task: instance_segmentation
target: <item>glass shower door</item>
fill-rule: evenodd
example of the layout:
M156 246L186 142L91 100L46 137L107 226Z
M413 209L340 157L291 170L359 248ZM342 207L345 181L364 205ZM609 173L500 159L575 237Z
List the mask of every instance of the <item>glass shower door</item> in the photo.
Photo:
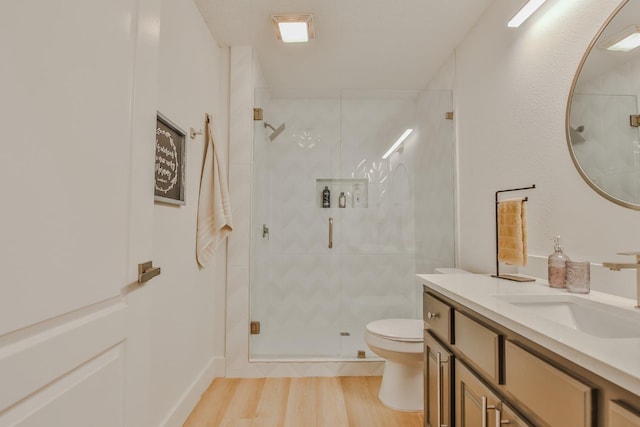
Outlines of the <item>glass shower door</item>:
M264 108L264 121L278 128L283 122L286 129L271 141L269 137L271 130L261 121L255 122L252 219L254 232L252 257L251 314L253 321L260 321L261 334L251 336L250 351L253 359L334 358L340 353L340 235L337 214L338 194L334 191L331 195L332 207L322 208L322 190L326 184L333 189L332 184L339 163L340 129L339 98L310 99L305 97L287 98L269 97L266 91L261 97ZM333 219L333 247L329 248L330 219Z
M411 153L417 140L416 117L416 91L364 91L344 90L341 97L341 137L340 178L351 185L347 187L354 192L357 186L364 195L362 203L354 206L352 193L347 193L347 200L352 200L345 209L340 210L341 247L340 268L341 294L341 357L354 358L363 351L367 358L375 357L364 341L365 325L371 321L388 318L415 318L415 237L413 185ZM400 149L386 158L382 158L390 147L407 129L414 129Z
M257 105L263 108L264 120L254 122L253 182L252 187L251 320L260 322L260 334L250 336L251 359L329 359L352 360L364 351L367 358L374 357L364 341L365 326L370 321L387 318L420 318L422 289L415 283L415 272L430 273L435 267L454 266L454 209L453 124L444 116L452 107L451 91L439 91L419 94L413 91L340 91L330 95L322 94L275 97L265 90L256 93ZM383 155L406 129L414 129L403 145L388 156ZM325 186L331 191L331 207L322 208L322 192ZM340 193L344 193L344 207L339 207ZM329 247L331 224L333 244ZM284 124L284 131L274 134Z

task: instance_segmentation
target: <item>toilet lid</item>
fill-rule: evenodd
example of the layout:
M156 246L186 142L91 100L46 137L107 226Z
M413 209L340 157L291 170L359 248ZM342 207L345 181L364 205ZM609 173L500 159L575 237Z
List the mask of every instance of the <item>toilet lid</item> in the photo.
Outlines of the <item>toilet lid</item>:
M384 319L371 322L366 326L367 331L378 336L388 339L399 341L416 342L423 341L424 325L423 320L419 319Z

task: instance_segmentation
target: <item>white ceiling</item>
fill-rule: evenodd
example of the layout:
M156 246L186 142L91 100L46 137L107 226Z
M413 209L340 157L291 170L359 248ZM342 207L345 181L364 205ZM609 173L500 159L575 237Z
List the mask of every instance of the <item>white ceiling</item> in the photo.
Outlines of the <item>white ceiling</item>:
M268 85L272 89L300 88L311 89L422 89L493 0L195 0L213 35L221 46L233 46L250 45L254 47ZM271 22L271 15L283 13L313 13L317 38L307 44L283 44L276 39ZM525 2L514 1L514 11Z

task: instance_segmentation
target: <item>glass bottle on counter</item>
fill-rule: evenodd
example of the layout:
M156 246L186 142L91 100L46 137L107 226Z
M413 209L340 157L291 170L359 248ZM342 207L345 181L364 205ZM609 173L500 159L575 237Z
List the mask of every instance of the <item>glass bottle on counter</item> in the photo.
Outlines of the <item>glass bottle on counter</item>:
M557 288L566 288L566 275L567 271L566 264L569 258L562 250L560 243L560 236L554 236L554 253L548 257L548 282L550 287Z

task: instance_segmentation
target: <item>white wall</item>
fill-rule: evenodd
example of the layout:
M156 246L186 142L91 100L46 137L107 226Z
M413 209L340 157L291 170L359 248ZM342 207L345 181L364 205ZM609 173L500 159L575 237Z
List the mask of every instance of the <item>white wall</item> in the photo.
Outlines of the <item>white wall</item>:
M609 15L619 4L620 0L553 0L546 3L531 19L518 29L508 29L506 23L521 4L507 0L496 0L456 51L456 105L459 159L459 259L461 267L476 272L493 272L495 268L494 227L494 191L536 184L537 188L528 192L529 270L539 277L546 277L546 258L552 251L552 236L562 235L566 254L577 260L588 260L594 263L616 259L616 252L637 250L640 245L640 213L611 203L594 192L580 177L569 156L565 138L565 110L572 81L584 51ZM592 267L592 287L635 297L633 272L604 272Z
M218 247L214 263L202 270L197 266L195 255L195 241L198 197L205 142L205 135L200 135L192 140L187 135L186 206L179 207L163 204L155 204L154 262L162 267L162 274L153 285L151 353L151 391L152 425L181 425L201 393L214 376L224 376L224 348L226 257L226 243ZM213 116L213 133L217 153L222 162L228 160L228 49L219 49L192 0L163 0L160 37L158 110L189 134L189 128L205 131L205 112Z
M0 51L6 60L0 72L0 111L4 126L3 159L12 159L0 171L0 177L7 185L0 229L3 244L0 250L0 426L74 426L136 427L181 425L214 375L224 375L225 276L226 259L224 246L214 266L200 271L195 262L196 210L204 139L187 140L187 206L153 205L154 124L158 108L186 131L203 128L205 112L213 113L222 160L227 160L228 84L228 53L218 48L191 0L119 0L93 4L76 0L53 6L46 0L0 2ZM143 285L137 283L137 264L150 260L162 268L162 275Z

